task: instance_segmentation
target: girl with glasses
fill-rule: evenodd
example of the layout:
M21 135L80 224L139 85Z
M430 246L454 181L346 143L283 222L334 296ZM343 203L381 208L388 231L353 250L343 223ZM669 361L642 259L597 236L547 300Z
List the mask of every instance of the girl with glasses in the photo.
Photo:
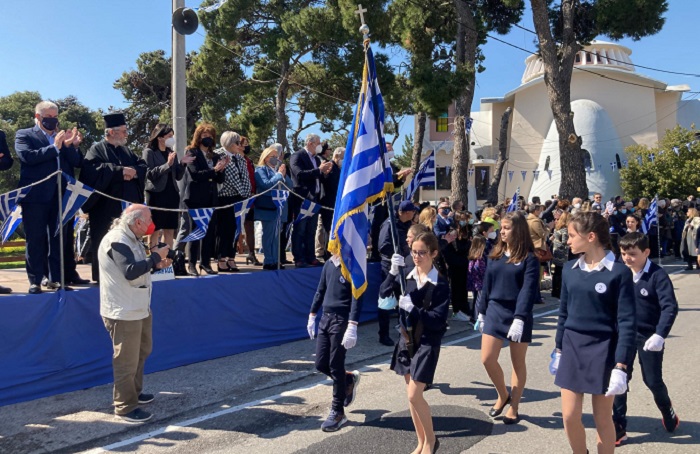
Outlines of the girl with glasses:
M533 252L533 246L526 218L519 212L509 212L501 221L501 228L498 242L489 257L483 288L477 304L478 316L476 325L482 333L481 360L498 394L497 402L488 413L492 417L498 417L509 403L510 407L503 418L504 424L514 424L520 421L519 406L526 380L526 364L525 359L528 346L532 339L533 319L533 304L539 296L539 274L540 264ZM510 352L513 369L511 379L511 392L509 395L505 382L503 371L498 361L500 352L506 340L510 340Z
M431 232L417 233L411 245L411 255L416 267L406 275L405 294L399 299L401 336L395 348L390 368L405 379L410 411L419 443L413 453L434 453L440 444L435 435L430 407L423 395L426 385L432 383L437 365L442 337L445 333L450 299L449 285L446 278L438 273L433 263L438 255L438 238ZM404 264L404 257L394 253L389 274L380 287L380 297L386 297L401 290L398 275Z

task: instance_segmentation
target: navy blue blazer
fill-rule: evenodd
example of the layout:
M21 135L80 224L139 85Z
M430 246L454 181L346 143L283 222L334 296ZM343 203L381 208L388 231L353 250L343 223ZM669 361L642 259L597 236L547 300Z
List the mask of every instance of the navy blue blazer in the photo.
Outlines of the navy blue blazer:
M294 186L294 192L305 198L315 202L319 201L321 195L322 179L322 173L318 168L321 163L319 157L314 156L317 165L315 169L306 149L301 149L291 155L290 162L291 175ZM294 197L300 204L302 202L296 197ZM318 185L318 192L316 189Z
M7 170L11 168L14 162L11 156L9 148L6 141L6 135L4 131L0 130L0 155L2 155L0 158L0 171Z
M59 152L55 146L51 145L43 132L37 125L32 128L18 130L15 137L15 151L20 162L20 178L18 187L22 187L38 181L46 177L60 168L67 174L74 177L74 169L82 167L83 157L79 149L72 146L63 146ZM48 204L56 203L54 199L57 194L56 181L52 179L34 187L22 201L22 203ZM67 182L63 178L63 190Z

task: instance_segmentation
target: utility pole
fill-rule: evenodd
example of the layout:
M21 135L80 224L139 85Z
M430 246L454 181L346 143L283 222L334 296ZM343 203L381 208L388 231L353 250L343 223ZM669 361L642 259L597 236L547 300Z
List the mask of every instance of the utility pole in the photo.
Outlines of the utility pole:
M186 71L185 60L186 56L185 45L185 36L177 32L174 27L171 27L172 39L172 79L171 83L172 89L171 97L172 101L172 123L174 131L175 141L175 149L178 153L179 158L183 158L187 140L186 107ZM185 0L172 0L172 9L174 13L177 9L185 6Z

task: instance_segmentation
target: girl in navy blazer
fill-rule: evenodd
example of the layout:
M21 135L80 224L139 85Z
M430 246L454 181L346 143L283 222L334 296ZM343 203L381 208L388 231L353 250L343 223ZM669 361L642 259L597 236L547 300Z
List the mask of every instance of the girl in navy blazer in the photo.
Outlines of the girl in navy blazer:
M519 406L526 380L526 354L528 346L532 339L533 319L533 304L539 296L539 274L540 264L533 252L533 245L525 216L519 211L507 213L501 221L499 240L489 257L482 291L477 304L478 313L477 324L482 333L481 360L498 393L498 400L488 414L492 417L499 416L509 403L510 408L503 418L504 424L514 424L519 422ZM511 378L511 392L509 395L505 382L503 371L498 361L500 352L506 339L510 340L510 354L513 368Z
M632 276L625 265L616 260L610 249L609 225L606 219L597 212L585 212L579 211L571 219L568 225L568 243L573 254L582 254L581 258L568 261L563 268L560 310L556 335L556 346L550 365L550 373L556 375L555 384L561 388L563 422L570 445L574 453L586 453L586 435L582 419L583 394L591 394L594 419L598 436L598 452L613 452L615 445L615 429L612 417L613 397L627 390L627 365L631 363L635 350L636 326L634 286Z

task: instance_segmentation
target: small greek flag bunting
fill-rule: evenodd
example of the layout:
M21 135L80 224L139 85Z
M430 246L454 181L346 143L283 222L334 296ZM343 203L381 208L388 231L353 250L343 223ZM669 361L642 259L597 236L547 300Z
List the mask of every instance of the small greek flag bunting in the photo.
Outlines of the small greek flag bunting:
M692 144L696 143L695 142L695 141L687 143L686 142L686 147L687 147L689 152L692 152Z
M313 202L307 199L305 199L302 204L299 213L297 217L294 221L294 225L295 224L306 218L310 218L317 214L321 210L321 205Z
M533 175L535 180L537 181L539 176L540 171L538 170L533 170Z
M680 150L678 146L675 146L674 145L673 150L677 156L679 156ZM691 144L686 144L688 147L690 151L690 147L689 145Z
M549 179L550 181L552 177L552 173L553 171L548 169L547 171Z
M617 166L616 162L610 162L610 165L613 172L615 172L617 168Z
M524 170L522 171L521 172L522 180L525 181L526 179L527 172L528 171Z
M474 172L474 168L469 168L468 171L468 178L471 178L473 176Z
M637 159L639 165L641 166L643 161L642 158L642 156L638 156Z
M485 179L486 175L486 169L481 169L480 172L481 173L481 177L482 181Z
M514 176L514 171L508 171L508 174L509 182L512 182L513 174Z
M653 200L650 205L649 209L642 223L642 233L647 234L651 230L653 226L657 224L657 196Z
M255 198L253 197L234 204L233 208L236 221L236 235L234 239L234 245L238 240L238 238L242 230L243 225L247 214L254 202ZM282 192L286 192L286 196L288 197L289 193L288 191L280 191ZM277 206L277 201L276 203L273 195L273 201ZM278 206L281 212L283 204L282 206ZM277 191L276 189L271 192ZM286 197L284 200L286 201Z
M88 186L64 173L63 175L67 181L66 191L63 196L62 205L63 215L61 225L65 225L73 218L74 218L82 206L88 199L93 194L94 190ZM58 225L55 234L56 236L58 233Z
M25 187L0 195L0 222L2 222L9 218L15 208L20 202L30 191L33 187Z
M625 160L623 161L622 162L623 168L627 168L628 166L628 162L629 161Z
M654 163L655 159L655 154L653 153L649 155L649 158L652 163Z
M469 134L473 123L473 119L472 118L468 118L465 123L465 128L467 136Z
M188 210L191 217L197 228L191 232L187 237L181 241L184 242L198 241L202 239L206 236L207 231L214 209L208 208L201 209L192 209Z
M289 191L285 190L277 189L273 189L271 193L272 200L276 207L281 210L284 206L289 196ZM235 204L234 207L235 209Z
M207 13L212 12L218 9L224 5L227 1L228 0L220 0L214 4L204 7L196 7L192 8L193 10L198 11L202 11Z
M2 226L1 233L1 243L5 243L12 235L17 228L22 222L22 209L21 205L16 205Z

